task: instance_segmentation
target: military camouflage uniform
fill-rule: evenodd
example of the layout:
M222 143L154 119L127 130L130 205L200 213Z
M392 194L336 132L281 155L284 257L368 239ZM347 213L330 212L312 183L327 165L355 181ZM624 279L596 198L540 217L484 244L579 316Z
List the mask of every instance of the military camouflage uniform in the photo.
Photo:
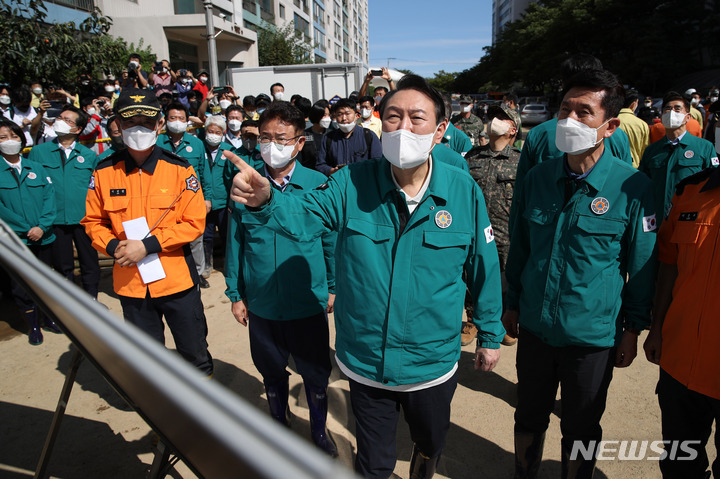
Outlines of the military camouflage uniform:
M467 119L458 114L451 118L451 123L469 136L472 142L473 146L477 146L479 134L484 130L484 126L480 118L473 114Z
M501 271L504 271L510 244L509 237L509 219L517 167L521 151L510 144L498 152L492 151L488 145L473 148L466 155L471 175L482 189L488 211L488 215L494 232L496 245L500 259Z

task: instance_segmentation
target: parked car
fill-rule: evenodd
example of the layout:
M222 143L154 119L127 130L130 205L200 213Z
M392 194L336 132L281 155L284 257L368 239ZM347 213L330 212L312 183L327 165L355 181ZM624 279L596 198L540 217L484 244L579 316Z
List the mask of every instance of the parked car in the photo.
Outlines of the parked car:
M523 107L520 114L523 125L530 124L538 124L547 121L551 116L549 111L545 105L541 104L528 104Z

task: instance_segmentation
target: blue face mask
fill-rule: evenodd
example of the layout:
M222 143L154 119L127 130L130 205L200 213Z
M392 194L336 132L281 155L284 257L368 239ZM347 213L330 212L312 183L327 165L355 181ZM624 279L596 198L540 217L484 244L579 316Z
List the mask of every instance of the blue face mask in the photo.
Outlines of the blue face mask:
M259 108L261 109L257 109L257 112L258 114L262 114L265 110L265 108Z

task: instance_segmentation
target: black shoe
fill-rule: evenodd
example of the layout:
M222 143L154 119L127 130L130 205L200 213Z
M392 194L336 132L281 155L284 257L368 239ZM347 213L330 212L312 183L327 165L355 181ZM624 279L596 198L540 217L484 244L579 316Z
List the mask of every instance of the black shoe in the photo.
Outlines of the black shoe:
M208 281L204 277L200 276L200 280L199 282L200 288L206 289L210 288L210 285Z
M416 444L413 444L413 447L410 464L410 479L431 479L434 475L440 457L439 455L431 458L426 456L420 452Z
M291 416L288 403L289 393L289 385L287 382L283 384L274 386L265 386L266 394L271 416L277 421L287 427L290 427Z
M28 338L29 344L34 345L39 345L43 343L43 337L41 329L39 323L36 309L32 309L24 312L25 319L28 327Z
M62 332L58 325L51 319L46 317L44 320L44 324L42 328L46 331L56 334L62 334Z

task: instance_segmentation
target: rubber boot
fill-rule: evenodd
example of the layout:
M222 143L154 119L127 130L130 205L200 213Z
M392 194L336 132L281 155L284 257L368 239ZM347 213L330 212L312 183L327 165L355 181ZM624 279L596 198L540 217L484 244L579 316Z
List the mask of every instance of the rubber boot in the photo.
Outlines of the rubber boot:
M410 464L410 479L429 479L433 477L440 458L440 455L430 458L424 455L419 449L415 443L413 447Z
M62 334L61 330L55 321L50 318L50 317L43 315L43 320L41 321L43 325L42 329L49 332L56 334Z
M589 460L585 459L582 454L577 454L577 458L571 459L572 449L572 444L562 439L561 446L561 479L592 479L596 464L595 451L593 451L593 457Z
M545 433L538 434L521 432L516 431L514 435L515 453L515 479L534 479L537 475L542 459L545 437Z
M326 427L328 407L327 389L310 386L305 384L306 394L310 416L311 435L314 442L318 447L332 457L338 457L338 452L335 442L329 434Z
M287 382L281 385L265 386L270 412L270 414L275 420L288 427L290 427L290 414L288 402L289 390L289 386Z
M40 327L38 319L38 313L36 308L24 311L25 320L28 326L28 340L31 345L39 345L43 343L43 336Z

